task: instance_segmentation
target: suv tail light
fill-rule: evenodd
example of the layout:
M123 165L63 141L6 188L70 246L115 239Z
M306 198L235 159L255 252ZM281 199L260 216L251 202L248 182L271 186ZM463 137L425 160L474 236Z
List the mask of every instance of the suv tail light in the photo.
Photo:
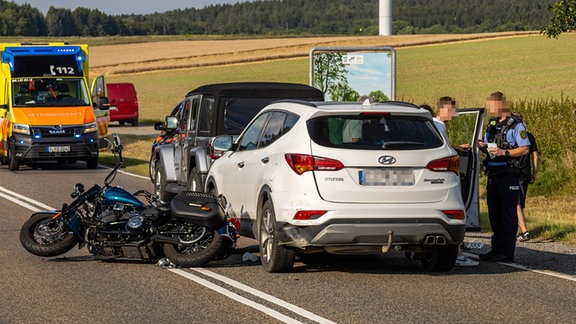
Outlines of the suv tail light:
M296 220L304 220L317 219L324 215L327 211L325 210L301 210L296 213L293 219Z
M225 151L215 150L213 146L209 143L207 143L208 149L208 155L211 159L215 160L222 156L223 155Z
M300 175L308 171L336 171L342 169L344 166L340 161L332 159L303 154L285 154L285 158L287 162L293 171Z
M436 172L453 172L457 175L459 175L459 155L449 157L431 161L427 164L426 169Z
M464 220L465 218L465 211L463 210L443 210L442 212L449 218L453 219Z

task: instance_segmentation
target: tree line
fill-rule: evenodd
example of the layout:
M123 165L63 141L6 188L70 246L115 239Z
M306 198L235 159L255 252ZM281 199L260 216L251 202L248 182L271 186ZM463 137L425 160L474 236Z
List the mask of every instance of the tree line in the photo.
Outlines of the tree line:
M265 0L228 4L213 5L200 9L182 9L144 15L108 15L97 9L77 8L73 10L51 6L46 14L28 4L18 5L10 1L0 0L0 36L99 36L176 35L263 35L267 36L282 35L378 35L378 0ZM551 19L552 0L401 0L395 0L392 9L392 34L475 33L509 31L543 30Z

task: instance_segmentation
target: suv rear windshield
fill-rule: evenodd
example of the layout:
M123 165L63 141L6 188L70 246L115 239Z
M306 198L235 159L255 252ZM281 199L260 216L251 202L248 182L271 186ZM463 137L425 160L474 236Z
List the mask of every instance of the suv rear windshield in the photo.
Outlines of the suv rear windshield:
M316 143L323 146L354 149L385 150L413 150L437 148L443 145L443 139L433 124L433 121L425 118L401 115L384 114L323 116L311 119L306 123L310 137Z

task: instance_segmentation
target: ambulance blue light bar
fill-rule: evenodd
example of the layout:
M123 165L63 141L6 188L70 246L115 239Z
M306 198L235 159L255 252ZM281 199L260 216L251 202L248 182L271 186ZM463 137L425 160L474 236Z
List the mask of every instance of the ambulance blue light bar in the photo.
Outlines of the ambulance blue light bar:
M16 68L16 58L21 57L54 57L57 61L59 57L69 57L73 55L77 63L77 67L81 72L83 69L83 63L86 59L86 53L82 50L80 46L71 45L63 46L32 46L22 45L24 46L12 47L6 47L2 54L2 62L6 63L10 66L10 71L13 72Z

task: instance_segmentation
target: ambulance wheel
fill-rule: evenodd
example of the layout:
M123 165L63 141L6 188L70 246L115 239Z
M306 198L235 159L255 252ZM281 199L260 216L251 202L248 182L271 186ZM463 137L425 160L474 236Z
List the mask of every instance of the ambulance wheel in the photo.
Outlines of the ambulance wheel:
M19 162L15 156L15 150L14 148L10 148L9 150L8 159L9 170L12 171L17 171L19 168Z
M86 160L86 165L88 169L96 169L98 166L98 157L94 158L93 158Z

